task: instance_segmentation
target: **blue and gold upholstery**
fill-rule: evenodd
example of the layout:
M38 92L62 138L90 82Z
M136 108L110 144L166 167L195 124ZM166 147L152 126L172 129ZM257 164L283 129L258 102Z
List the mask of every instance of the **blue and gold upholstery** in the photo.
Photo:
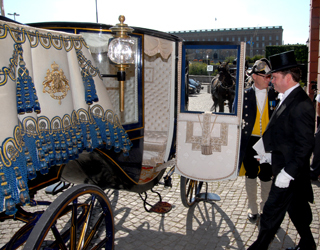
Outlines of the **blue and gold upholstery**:
M77 157L84 150L91 152L94 148L106 147L127 156L132 145L117 116L114 112L101 78L99 71L92 63L93 61L87 45L81 35L38 29L23 25L0 21L0 117L0 211L6 210L6 214L14 214L16 210L15 205L19 203L23 205L30 201L27 182L39 175L48 173L51 166L64 164Z

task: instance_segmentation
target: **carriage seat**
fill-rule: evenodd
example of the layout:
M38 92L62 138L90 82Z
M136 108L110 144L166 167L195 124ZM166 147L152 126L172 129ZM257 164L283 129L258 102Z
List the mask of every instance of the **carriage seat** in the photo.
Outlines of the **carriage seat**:
M144 147L143 160L142 165L155 166L159 163L163 163L163 158L165 153L167 141L167 132L165 131L145 131L144 138Z

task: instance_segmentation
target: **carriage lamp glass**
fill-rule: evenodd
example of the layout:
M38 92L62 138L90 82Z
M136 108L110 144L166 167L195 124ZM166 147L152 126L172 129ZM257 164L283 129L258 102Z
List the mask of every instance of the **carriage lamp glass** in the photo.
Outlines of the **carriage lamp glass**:
M111 62L115 64L118 69L118 79L120 86L120 112L124 112L124 106L125 70L131 65L129 64L134 64L135 60L135 40L131 39L131 37L127 34L132 33L133 29L126 24L124 24L125 18L122 14L119 18L120 23L116 24L116 26L110 28L113 34L114 38L110 39L108 47L108 56Z
M113 63L118 64L134 64L135 60L135 41L132 39L115 38L110 41L108 49L108 54L109 58Z

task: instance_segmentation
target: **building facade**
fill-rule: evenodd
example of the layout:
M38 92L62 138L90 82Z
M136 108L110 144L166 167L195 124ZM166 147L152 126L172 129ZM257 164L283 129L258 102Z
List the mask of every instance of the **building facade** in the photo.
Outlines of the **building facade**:
M320 41L319 37L320 31L320 0L310 0L310 17L309 34L309 38L307 43L308 47L308 81L307 83L309 87L308 89L310 97L312 98L318 93L313 90L320 90L320 66L319 68L320 62ZM320 107L316 107L319 109Z
M283 45L283 30L282 26L272 26L270 27L260 27L238 28L206 30L200 30L178 31L168 32L171 34L173 34L182 38L186 41L207 41L228 42L232 42L239 43L244 40L247 44L246 49L246 55L250 57L257 55L265 55L265 47L271 45Z

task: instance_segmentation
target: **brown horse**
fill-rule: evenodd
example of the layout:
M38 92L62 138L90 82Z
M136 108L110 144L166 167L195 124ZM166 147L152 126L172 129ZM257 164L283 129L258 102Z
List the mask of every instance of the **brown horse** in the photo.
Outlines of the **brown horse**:
M211 86L211 92L213 103L213 104L210 110L216 112L216 109L218 105L219 107L219 112L224 112L224 105L227 100L228 102L228 106L230 114L232 110L232 105L234 100L235 94L235 88L236 82L234 77L230 74L228 65L229 61L220 63L222 62L219 61L220 64L218 68L218 75L214 78L212 79Z

